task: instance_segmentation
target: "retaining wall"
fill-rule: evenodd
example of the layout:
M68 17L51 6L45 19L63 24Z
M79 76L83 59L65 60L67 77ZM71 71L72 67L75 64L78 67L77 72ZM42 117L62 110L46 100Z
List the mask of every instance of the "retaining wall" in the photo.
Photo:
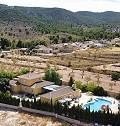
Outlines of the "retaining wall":
M9 109L20 110L26 112L32 113L39 114L47 116L52 116L52 117L60 119L65 121L69 123L79 125L79 126L84 124L86 124L77 120L72 119L59 115L55 114L55 113L43 111L29 108L24 107L20 108L21 107L6 104L0 103L0 107L9 108Z

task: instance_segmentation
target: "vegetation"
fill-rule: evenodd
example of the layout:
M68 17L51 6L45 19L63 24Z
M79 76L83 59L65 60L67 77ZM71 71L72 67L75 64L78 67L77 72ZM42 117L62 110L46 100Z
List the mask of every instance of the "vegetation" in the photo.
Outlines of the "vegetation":
M119 22L120 13L114 12L92 13L94 12L77 12L75 13L64 9L56 8L49 8L29 7L17 7L19 6L12 7L4 5L0 5L0 21L1 25L0 28L3 30L0 30L0 36L6 39L9 38L12 42L9 46L12 44L13 48L14 46L21 47L31 47L36 45L34 41L35 40L40 40L37 43L41 44L43 40L45 45L48 45L52 43L56 44L59 43L71 42L80 41L85 41L95 39L99 40L104 39L110 40L116 37L120 37L119 28ZM24 40L26 42L20 42ZM2 48L6 48L3 45ZM107 14L107 19L106 17ZM15 39L15 44L14 42Z
M100 86L96 86L94 83L90 83L83 85L82 84L80 81L76 81L75 83L77 88L78 88L83 92L88 92L88 91L93 93L94 95L101 96L107 96L108 95L106 91L101 87Z
M94 39L99 40L103 39L110 40L117 37L120 37L119 27L120 23L120 13L114 12L92 13L94 12L78 12L74 13L64 9L56 8L51 8L17 7L12 7L4 5L0 5L0 38L1 36L0 43L0 50L22 48L28 48L28 53L32 49L37 45L43 45L47 46L51 44L55 44L62 43L80 41L86 41ZM84 77L85 70L92 72L96 72L93 66L102 65L104 69L102 73L107 74L106 65L107 64L119 62L120 57L119 56L120 52L116 52L111 49L99 48L92 47L89 51L82 51L76 52L72 54L61 57L52 57L52 61L54 60L56 64L58 64L82 70L81 77L84 78L87 84L83 85L80 81L75 82L76 87L80 89L84 92L91 91L94 95L103 96L107 96L107 92L103 88L99 86L100 80L100 74L96 75L98 86L93 83L89 83L91 79L90 76ZM54 105L50 104L46 102L41 102L40 100L36 101L34 97L34 102L29 100L25 101L23 98L22 102L23 106L40 110L54 112L60 115L79 120L84 120L90 122L97 122L103 124L120 125L120 113L116 114L111 113L107 112L92 112L88 109L84 110L79 106L73 106L70 108L66 105L62 106L59 102ZM22 74L28 73L30 71L27 69L23 69L22 71L14 73L12 72L6 72L2 70L0 72L0 102L3 103L18 106L20 101L19 99L13 98L10 92L9 80ZM45 73L44 80L51 81L60 86L62 83L60 79L60 75L53 69L47 69ZM120 73L114 72L111 77L114 82L118 81L120 77ZM73 76L70 76L69 87L74 83ZM120 99L120 94L117 94L115 98ZM108 83L112 90L113 83Z
M73 83L74 85L74 80L72 76L70 76L70 81L69 79L68 85L72 87Z
M107 74L111 75L110 74L112 73L108 73L110 70L108 72L107 68L105 69L106 71L105 73L104 70L96 70L98 69L92 67L96 66L98 66L102 65L118 63L120 62L120 53L119 48L113 47L111 48L113 49L107 48L91 48L89 49L89 53L85 50L84 52L83 50L77 51L74 53L59 57L52 57L51 59L49 58L51 62L54 61L59 65L68 66L69 63L71 65L69 66L73 69L81 70L82 72L83 73L79 72L81 73L81 78L83 78L85 74L86 69L87 70L91 72L95 72L99 74L97 76L96 74L96 79L99 81L101 77L100 78L100 73ZM96 58L94 61L94 57L96 54ZM90 55L88 54L90 53Z
M116 114L110 113L109 111L105 112L106 111L102 112L90 112L90 110L88 107L85 111L81 106L73 106L70 108L66 105L64 105L64 106L57 102L54 106L51 99L51 103L45 102L41 102L41 100L38 100L38 102L34 96L34 101L30 101L28 100L22 99L22 103L23 107L33 108L34 109L46 111L51 112L53 112L60 115L65 116L69 118L75 119L81 121L79 120L91 122L95 123L95 122L106 125L108 124L115 125L120 125L120 113ZM20 100L20 99L13 98L10 92L11 91L4 91L6 92L0 91L0 103L8 104L16 106L19 106ZM91 84L91 86L87 86L90 84L87 84L86 87L87 89L85 90L90 90L92 91L94 86L94 84ZM8 74L6 73L3 77L3 75L2 73L1 79L4 79L5 77L9 78ZM82 87L82 86L80 82L76 82L76 86L80 88ZM53 71L53 73L56 72L52 70L51 69L51 73ZM97 86L95 89L100 87ZM97 91L98 93L98 90Z
M116 86L116 81L118 81L120 77L120 73L116 72L113 72L111 76L113 81L115 82L114 86L115 84Z
M20 101L20 99L18 99L11 97L11 93L8 91L7 90L4 94L4 92L0 91L0 103L3 103L11 105L18 106Z
M21 70L21 71L14 73L12 72L0 71L0 79L12 79L20 75L25 74L29 72L29 69L24 68L24 69Z
M20 75L28 73L30 71L27 69L23 69L19 72L13 73L12 72L0 71L0 90L3 94L7 92L8 91L10 91L9 81L15 77L19 76Z
M73 25L82 25L82 24L90 26L98 26L105 25L106 23L110 24L114 24L118 25L120 21L120 13L116 12L105 12L101 13L87 12L82 11L78 12L74 12L76 13L64 9L58 8L49 8L31 7L20 7L16 6L12 8L10 6L2 5L1 3L0 8L0 19L4 20L5 21L14 21L16 18L16 21L19 21L33 23L37 22L36 23L40 20L42 25L42 23L44 24L46 19L47 24L49 22L59 23L74 24L70 26L73 27Z
M120 100L120 94L119 92L116 96L116 99Z
M47 69L45 73L44 79L48 81L55 82L56 85L61 85L62 83L60 79L60 75L53 69Z
M22 101L22 105L25 107L31 108L35 109L40 110L51 112L53 112L60 115L68 117L73 119L85 121L91 122L95 123L95 122L106 125L108 124L115 125L120 125L120 113L117 114L109 113L109 110L106 114L106 112L99 112L101 111L97 112L90 112L90 110L88 109L85 110L83 109L79 106L72 106L70 109L67 105L63 106L59 103L58 102L54 105L52 105L46 102L41 102L39 99L38 101L34 100L34 102L32 101L27 100L27 101L23 99ZM19 99L13 98L11 96L9 92L4 93L0 92L0 103L2 103L18 106L20 101Z

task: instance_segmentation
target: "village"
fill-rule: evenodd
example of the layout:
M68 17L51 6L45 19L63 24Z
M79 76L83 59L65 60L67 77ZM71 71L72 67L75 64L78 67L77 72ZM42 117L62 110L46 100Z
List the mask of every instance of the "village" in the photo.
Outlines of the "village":
M48 47L42 45L38 45L34 48L28 52L27 48L14 49L10 50L2 50L1 53L0 63L1 65L1 71L11 72L15 73L23 69L28 69L29 71L28 73L17 76L9 81L10 90L12 94L12 98L14 98L24 102L20 102L19 105L20 107L25 106L25 101L30 106L32 102L39 102L39 99L43 103L51 104L54 106L59 103L63 106L63 107L67 105L70 109L75 106L81 106L84 110L90 106L90 107L90 111L106 111L108 110L116 114L119 112L120 102L114 96L120 92L120 84L119 79L112 79L112 74L120 71L120 56L120 52L119 47L114 46L119 44L119 39L115 39L111 42L107 41L89 41L82 43L77 42L73 43L55 44ZM47 73L56 72L55 76L59 76L59 82L56 78L54 81L45 79ZM100 94L100 96L93 95L95 90L100 90L96 87L102 87L105 94ZM105 92L111 96L106 96ZM52 76L52 75L52 74L46 77ZM96 108L97 102L98 104ZM95 106L91 106L92 104Z

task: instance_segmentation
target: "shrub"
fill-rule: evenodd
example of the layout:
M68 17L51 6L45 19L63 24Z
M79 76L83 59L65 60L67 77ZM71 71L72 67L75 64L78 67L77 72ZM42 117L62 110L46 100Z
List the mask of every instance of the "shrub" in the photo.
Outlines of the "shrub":
M116 96L116 99L120 100L120 94L119 92Z
M101 87L97 86L94 90L94 92L93 90L94 95L101 96L107 96L109 94Z
M120 77L120 73L117 72L113 72L111 76L113 78L111 79L117 81Z
M87 67L87 71L92 72L93 72L93 68L91 67Z

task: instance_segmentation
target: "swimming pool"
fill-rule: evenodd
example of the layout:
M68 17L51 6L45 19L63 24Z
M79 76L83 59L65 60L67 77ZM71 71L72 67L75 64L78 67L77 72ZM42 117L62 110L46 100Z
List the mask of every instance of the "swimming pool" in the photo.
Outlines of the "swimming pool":
M90 111L99 111L100 110L102 105L109 105L113 104L109 101L102 98L97 98L92 102L90 102L84 105L83 108L85 109L90 107Z

